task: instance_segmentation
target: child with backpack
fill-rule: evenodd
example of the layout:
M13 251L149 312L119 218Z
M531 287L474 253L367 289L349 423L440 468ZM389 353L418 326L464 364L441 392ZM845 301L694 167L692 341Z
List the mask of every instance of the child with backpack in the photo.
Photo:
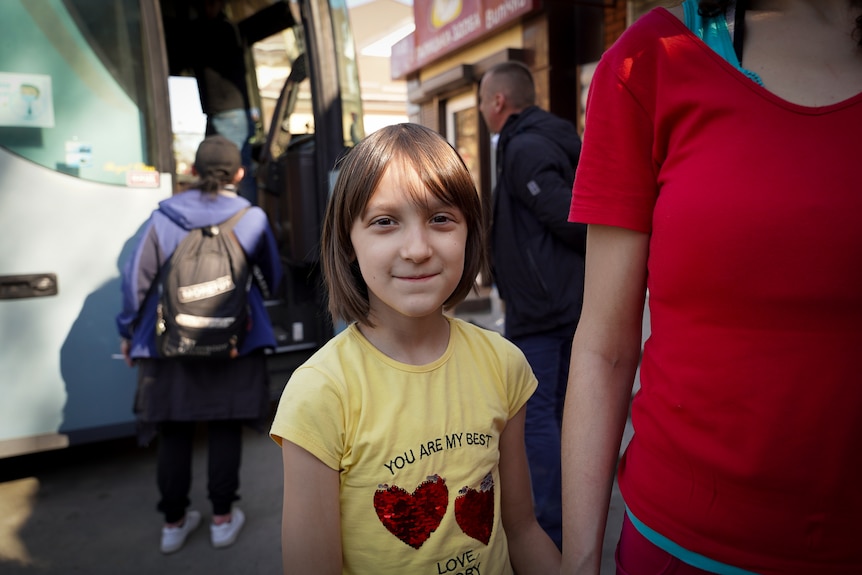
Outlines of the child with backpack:
M208 438L208 496L212 504L211 543L216 548L229 546L235 541L246 519L242 511L232 504L238 497L243 424L265 432L270 404L265 349L277 345L264 304L262 286L249 280L251 267L256 266L269 289L275 289L282 275L278 250L264 212L236 194L236 184L244 177L239 148L222 136L210 136L200 143L193 168L199 180L194 188L162 201L143 227L136 247L122 274L123 309L117 317L122 352L128 364L138 367L138 382L134 405L138 423L138 441L145 446L158 436L157 481L161 496L158 507L165 519L160 546L162 553L177 552L202 520L199 511L188 510L193 439L197 422L206 422Z
M499 334L443 314L467 296L486 261L482 209L471 175L454 149L436 132L412 123L382 128L358 144L344 159L324 220L321 256L331 315L350 324L295 372L284 389L270 433L282 447L284 480L282 552L285 572L331 574L457 573L518 575L557 573L561 553L535 520L524 442L525 403L538 385L522 353Z

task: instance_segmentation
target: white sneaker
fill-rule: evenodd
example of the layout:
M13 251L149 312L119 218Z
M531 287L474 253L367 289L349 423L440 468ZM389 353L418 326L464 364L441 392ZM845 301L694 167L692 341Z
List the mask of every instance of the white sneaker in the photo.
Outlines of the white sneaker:
M223 548L232 545L236 540L245 522L245 516L241 509L233 507L230 520L220 525L210 524L211 540L213 547L218 548Z
M167 554L178 551L184 544L187 537L200 525L201 516L199 512L193 510L187 512L182 525L175 527L163 526L160 548L161 552Z

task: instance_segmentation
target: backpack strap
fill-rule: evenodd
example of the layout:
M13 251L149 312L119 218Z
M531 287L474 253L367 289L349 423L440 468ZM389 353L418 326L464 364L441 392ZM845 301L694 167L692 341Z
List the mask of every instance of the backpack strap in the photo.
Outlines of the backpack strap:
M271 292L262 272L258 266L252 262L248 261L248 257L237 238L234 232L234 227L242 217L250 208L250 206L246 206L229 218L216 226L220 232L229 233L231 238L238 245L245 255L249 265L250 275L252 279L257 285L265 299L271 298Z
M250 206L246 206L238 211L228 219L216 225L219 230L220 231L230 232L235 241L237 237L232 233L234 227L243 216L250 208Z

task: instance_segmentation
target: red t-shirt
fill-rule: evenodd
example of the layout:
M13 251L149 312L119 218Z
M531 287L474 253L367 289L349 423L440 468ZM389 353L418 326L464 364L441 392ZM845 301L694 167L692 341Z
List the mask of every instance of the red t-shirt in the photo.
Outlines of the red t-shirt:
M833 575L862 572L862 143L862 94L830 106L811 108L785 102L738 72L664 9L656 9L636 22L604 56L592 80L583 148L576 177L570 220L650 232L648 275L651 334L645 345L641 369L641 389L633 403L634 438L620 466L619 480L626 503L639 520L686 549L724 563L763 574Z

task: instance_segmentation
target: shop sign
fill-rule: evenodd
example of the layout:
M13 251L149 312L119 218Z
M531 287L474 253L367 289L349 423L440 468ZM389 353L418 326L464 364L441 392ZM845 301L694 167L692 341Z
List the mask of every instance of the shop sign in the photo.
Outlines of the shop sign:
M540 0L413 0L415 32L393 45L391 59L391 76L397 79L459 48L484 37L538 8Z

